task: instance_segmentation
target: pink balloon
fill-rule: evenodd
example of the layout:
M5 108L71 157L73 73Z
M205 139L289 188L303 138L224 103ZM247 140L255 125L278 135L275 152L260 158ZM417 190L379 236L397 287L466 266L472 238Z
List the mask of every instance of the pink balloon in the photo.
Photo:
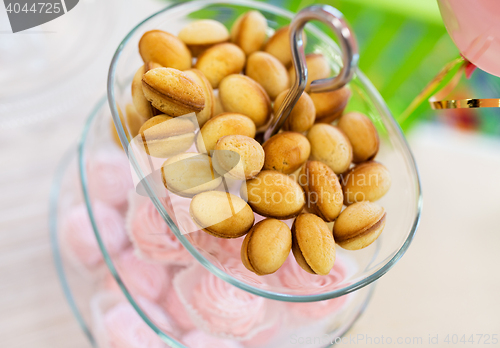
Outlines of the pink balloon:
M493 75L500 76L500 0L438 0L439 7L446 27L451 37L463 56L479 68Z

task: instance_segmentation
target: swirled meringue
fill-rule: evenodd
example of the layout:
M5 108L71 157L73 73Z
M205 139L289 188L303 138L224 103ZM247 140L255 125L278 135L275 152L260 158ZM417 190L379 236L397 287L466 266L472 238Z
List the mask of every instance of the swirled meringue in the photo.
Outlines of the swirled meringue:
M257 327L263 321L265 314L265 305L264 298L254 295L237 288L222 280L210 273L206 272L194 290L193 297L193 307L199 314L207 325L210 332L217 334L222 334L236 336L244 336Z
M191 319L184 305L180 300L174 288L175 287L171 287L167 293L160 302L160 304L171 316L181 329L187 331L192 330L196 328Z
M104 260L100 249L88 214L87 207L83 203L72 208L63 223L61 230L61 236L63 243L62 247L68 249L72 256L84 265L88 267L93 267L99 264ZM108 253L113 256L120 252L128 243L128 239L125 232L124 223L124 219L117 210L100 201L95 201L92 205L95 222L99 230L100 236Z
M104 326L109 347L114 348L166 348L167 346L162 342L160 338L140 317L131 304L123 302L116 305L107 312L104 316Z
M187 347L206 348L242 348L242 345L237 342L228 339L224 339L212 336L204 332L199 330L195 330L190 332L183 337L183 342Z
M134 296L141 296L152 301L157 301L160 297L162 293L168 289L169 282L169 278L166 267L162 265L149 262L139 259L134 253L133 249L128 249L121 254L116 263L118 273L126 287Z
M133 188L133 183L128 159L122 151L114 150L116 151L102 151L98 153L90 159L87 165L88 188L91 199L96 199L118 208L122 207L126 204L128 191Z
M338 260L328 275L324 276L313 275L305 271L295 262L290 261L290 257L285 263L279 273L279 278L283 286L296 290L298 294L310 294L312 289L317 289L330 288L343 281L346 276L346 269ZM348 295L323 301L304 303L288 303L289 308L298 312L302 316L314 319L322 318L331 315L341 308L346 301Z
M152 260L168 263L174 263L185 264L191 262L193 259L189 252L183 246L169 227L154 205L150 200L143 200L139 205L136 211L128 212L133 215L130 224L130 233L135 247L139 249L142 255Z

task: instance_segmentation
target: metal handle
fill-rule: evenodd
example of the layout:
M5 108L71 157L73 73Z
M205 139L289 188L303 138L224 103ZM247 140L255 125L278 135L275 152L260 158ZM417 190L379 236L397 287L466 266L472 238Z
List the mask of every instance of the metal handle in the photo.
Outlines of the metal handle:
M339 38L341 49L343 65L342 69L336 77L312 81L310 86L311 92L321 92L332 91L341 88L351 80L358 63L359 56L357 42L349 26L340 11L328 5L313 5L300 11L290 24L290 39L293 61L293 65L295 69L295 80L293 85L290 89L281 105L264 134L264 141L276 134L282 127L306 87L307 81L307 67L304 49L303 33L303 29L307 23L312 20L318 20L328 25Z

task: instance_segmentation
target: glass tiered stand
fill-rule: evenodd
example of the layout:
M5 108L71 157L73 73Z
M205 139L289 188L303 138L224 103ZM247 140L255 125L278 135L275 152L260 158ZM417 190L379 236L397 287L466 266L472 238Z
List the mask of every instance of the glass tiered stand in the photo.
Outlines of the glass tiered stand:
M160 29L176 34L187 22L201 18L214 18L229 27L240 14L252 9L260 11L267 18L271 36L274 30L290 23L294 14L264 3L245 1L194 1L173 6L154 14L132 30L119 47L111 66L107 100L103 99L89 117L77 150L70 153L58 172L51 201L51 222L55 260L66 296L77 318L90 341L97 347L290 347L326 347L339 341L363 311L369 300L374 281L391 269L409 247L418 225L421 206L420 184L413 157L399 128L376 90L362 73L357 71L349 84L352 94L347 110L363 112L373 121L379 133L381 144L377 157L392 173L392 187L380 203L387 211L387 223L384 231L375 243L362 250L350 251L338 248L335 266L328 276L313 276L302 270L291 256L275 274L259 277L244 268L239 257L242 239L220 240L200 231L185 231L174 215L166 190L154 180L161 163L157 161L144 161L133 151L124 151L116 139L131 139L126 123L117 127L117 135L112 120L120 122L119 110L126 110L130 101L130 84L135 71L142 63L136 49L139 39L147 30ZM334 72L338 72L342 63L339 49L333 40L318 27L308 24L306 53L317 52L327 57Z

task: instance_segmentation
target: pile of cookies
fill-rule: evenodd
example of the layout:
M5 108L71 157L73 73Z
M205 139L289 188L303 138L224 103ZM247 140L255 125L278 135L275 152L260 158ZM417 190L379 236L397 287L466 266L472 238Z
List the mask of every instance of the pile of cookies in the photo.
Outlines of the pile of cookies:
M271 274L278 270L292 251L298 264L310 274L327 275L334 265L336 245L349 250L358 250L366 247L376 240L384 229L386 218L385 209L374 203L386 194L391 184L390 175L386 167L374 160L379 148L379 139L376 128L367 116L357 112L343 113L351 94L348 86L332 92L309 93L310 81L331 77L332 71L327 59L320 53L307 54L308 85L280 132L261 145L254 136L264 129L283 101L294 79L288 27L280 28L269 39L267 21L260 12L250 11L240 16L229 31L224 25L214 20L197 20L184 27L177 36L160 30L146 31L139 43L139 52L144 62L135 75L132 84L133 110L126 110L131 138L137 136L148 155L167 159L161 170L164 186L174 194L191 198L190 213L193 221L207 233L220 238L237 238L245 236L241 252L242 263L250 270L259 275ZM242 183L239 196L225 190L228 181L238 182ZM255 224L255 212L266 219ZM291 229L283 220L294 219ZM195 113L192 119L179 116ZM197 152L187 152L195 144Z

